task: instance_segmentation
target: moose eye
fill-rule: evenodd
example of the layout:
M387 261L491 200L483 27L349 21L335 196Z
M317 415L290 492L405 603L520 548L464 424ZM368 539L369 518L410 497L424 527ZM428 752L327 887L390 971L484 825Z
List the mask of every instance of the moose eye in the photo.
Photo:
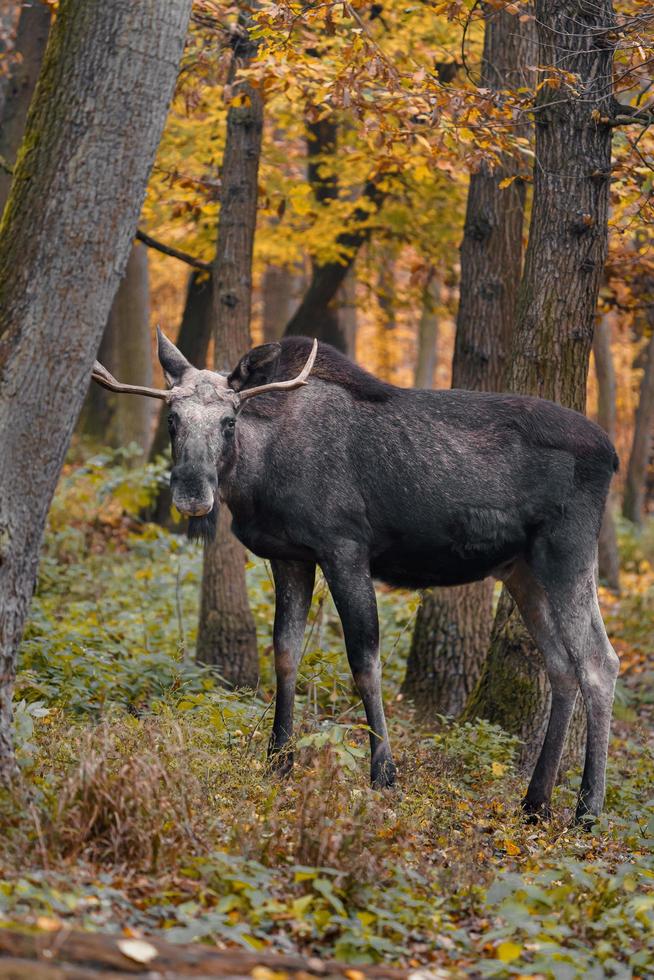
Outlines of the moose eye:
M171 436L175 435L177 424L177 419L173 414L169 414L167 419L168 429Z
M235 427L236 421L234 417L230 417L225 420L224 424L224 428L227 433L233 432Z

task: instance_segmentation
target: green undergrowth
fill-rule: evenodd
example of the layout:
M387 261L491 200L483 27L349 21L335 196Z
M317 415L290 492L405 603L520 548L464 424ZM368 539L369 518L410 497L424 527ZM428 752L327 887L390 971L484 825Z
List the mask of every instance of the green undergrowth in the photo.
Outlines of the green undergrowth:
M193 664L202 551L196 545L135 518L162 477L162 469L106 453L73 461L65 471L52 510L30 622L23 641L16 697L16 737L22 777L12 792L0 797L4 833L0 847L0 912L4 924L20 923L52 929L64 924L99 929L334 956L353 963L382 961L441 970L440 976L646 977L654 972L654 773L649 675L654 664L645 629L654 626L651 567L637 540L624 549L628 590L606 610L610 628L628 653L612 742L606 812L592 834L569 827L579 776L574 773L556 790L554 822L534 828L519 819L519 801L526 781L514 768L515 740L485 722L462 725L443 719L435 730L420 729L399 693L417 602L413 594L379 590L389 728L400 774L398 789L378 794L369 789L367 734L344 657L340 627L323 583L317 582L299 685L294 773L283 782L266 772L265 751L272 718L271 630L274 589L266 562L252 562L246 571L261 653L261 682L258 691L226 692L212 673Z

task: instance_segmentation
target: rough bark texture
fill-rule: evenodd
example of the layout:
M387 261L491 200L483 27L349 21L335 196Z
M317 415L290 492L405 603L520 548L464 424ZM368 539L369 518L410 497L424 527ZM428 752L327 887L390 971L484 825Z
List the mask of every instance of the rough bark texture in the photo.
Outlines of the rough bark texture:
M39 0L34 0L29 4L22 5L13 53L19 56L15 61L4 91L4 104L0 126L0 157L10 168L14 165L23 134L27 113L39 73L48 37L50 22L50 8ZM12 176L0 166L0 215L3 210L9 195Z
M594 3L536 1L540 67L559 67L578 76L573 90L565 81L540 87L535 106L536 152L533 205L525 267L519 291L517 315L508 380L509 390L548 398L583 412L586 404L586 385L597 297L606 255L611 153L611 129L600 121L611 115L614 16L611 3L604 0ZM538 753L549 713L549 686L542 668L534 670L540 658L516 613L504 620L509 599L503 598L494 626L490 652L469 712L498 722L523 740L522 763L530 767ZM569 744L574 755L580 728L578 711Z
M100 338L125 263L175 81L191 7L191 0L148 0L143 3L63 0L53 27L37 89L30 110L10 196L0 228L0 453L0 771L5 777L12 772L11 702L17 649L33 589L46 514L84 395Z
M639 400L636 414L633 438L627 470L623 507L624 516L638 525L644 521L647 476L654 426L654 328L647 346L646 360L640 387Z
M176 345L193 366L206 368L213 323L212 308L212 285L210 276L205 272L193 271L189 277L182 321L176 342ZM179 524L174 522L171 515L172 496L168 482L159 491L155 500L144 514L146 518L170 529L179 528ZM151 461L166 453L170 444L170 438L167 421L168 411L165 407L160 409L153 438L150 447L149 457ZM102 357L98 358L103 364Z
M615 442L616 424L616 380L611 346L612 330L612 314L605 314L596 323L593 345L594 362L598 388L598 423L605 429L611 440ZM619 557L614 516L614 495L610 493L602 523L598 545L598 563L600 579L611 589L616 592L620 591L619 572Z
M414 386L420 388L433 388L436 376L438 340L438 313L437 308L440 301L441 283L434 270L430 270L429 278L423 290L421 313L418 332L418 345L414 375Z
M126 383L152 385L149 278L147 248L135 242L131 250L125 274L116 292L100 347L98 358L109 371ZM100 439L107 445L116 447L136 444L145 454L150 446L154 405L150 398L124 398L111 393L92 383L80 419L80 429Z
M217 248L213 272L213 304L216 370L231 370L251 345L250 329L252 280L252 252L256 220L258 175L263 123L263 107L260 91L241 81L233 92L239 103L228 110L227 132L222 171L222 189ZM197 646L197 661L213 665L228 685L256 687L258 680L258 661L255 625L249 606L245 578L245 551L229 530L231 519L226 509L222 506L215 541L205 548L200 619ZM241 64L246 64L257 49L244 37L233 54L232 73Z
M460 297L453 364L452 387L476 390L502 390L510 346L521 265L524 210L524 183L520 178L502 190L500 181L515 173L515 163L509 162L492 170L486 164L470 179L461 256ZM493 584L491 580L456 588L432 590L424 594L416 622L403 690L415 702L417 713L425 718L436 713L459 716L478 680L487 654L492 622ZM482 80L485 87L499 89L523 85L532 47L532 26L505 11L487 7Z

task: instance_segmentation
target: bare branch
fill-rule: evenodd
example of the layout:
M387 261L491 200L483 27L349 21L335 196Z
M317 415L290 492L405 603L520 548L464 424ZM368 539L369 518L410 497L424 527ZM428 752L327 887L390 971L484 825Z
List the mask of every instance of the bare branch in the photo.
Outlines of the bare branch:
M147 246L156 250L164 254L177 259L189 265L194 268L210 273L211 271L211 264L188 254L171 246L166 245L153 238L138 228L135 237Z

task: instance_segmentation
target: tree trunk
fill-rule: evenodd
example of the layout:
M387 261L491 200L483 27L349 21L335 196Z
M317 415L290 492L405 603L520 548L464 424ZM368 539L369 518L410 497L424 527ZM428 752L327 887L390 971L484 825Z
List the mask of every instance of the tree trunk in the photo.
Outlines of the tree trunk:
M606 314L596 322L593 344L594 362L598 388L598 422L605 430L611 440L615 442L616 426L616 380L611 345L613 316ZM613 592L620 593L619 573L619 557L614 516L614 494L610 493L602 523L598 545L598 565L600 578Z
M0 157L9 167L13 167L22 138L28 109L39 73L48 38L51 8L39 0L34 0L22 6L18 23L14 52L18 56L12 68L5 90L5 98L0 129ZM0 167L0 216L7 201L12 180L11 173Z
M339 323L341 332L345 339L345 352L353 361L356 357L356 342L358 325L357 302L357 286L356 265L354 262L350 267L344 281L339 289Z
M643 523L645 511L646 483L654 426L654 328L647 345L646 359L640 387L638 407L636 413L633 438L628 464L623 506L623 514L629 520L639 525Z
M132 247L125 274L116 292L97 357L109 371L126 383L152 385L152 357L150 327L150 304L147 248L136 241ZM78 429L112 447L126 446L134 443L146 454L150 444L154 406L152 400L144 398L126 399L109 392L95 384L91 384L80 418Z
M414 386L418 388L425 388L430 389L434 387L436 375L438 340L438 315L437 308L440 301L441 282L435 271L431 268L422 296L421 315L418 330L418 339L414 379Z
M486 164L470 179L461 256L461 283L451 387L486 391L501 390L510 348L521 263L525 188L520 177L503 190L499 185L504 178L515 175L515 163L508 160L492 171ZM418 715L427 718L437 713L459 716L478 680L487 654L492 622L493 583L489 580L465 586L425 592L418 614L402 691L414 701ZM487 7L482 80L485 87L499 89L518 86L530 60L532 33L530 22L521 22L515 15Z
M227 115L227 133L221 178L222 184L217 250L213 268L213 304L216 370L231 370L251 345L250 330L252 279L252 253L256 220L258 175L263 123L263 106L260 90L241 80L232 89L232 104ZM205 548L201 606L197 650L197 661L215 666L227 685L256 687L258 680L258 661L255 625L248 603L245 575L245 550L229 531L232 518L222 506L215 541ZM231 72L232 80L238 67L247 65L257 49L244 32L234 51Z
M380 250L376 292L379 309L379 316L377 324L377 374L386 381L391 381L393 370L393 356L392 347L396 324L395 271L395 254L393 249L387 245Z
M264 272L262 284L263 316L262 315L263 338L265 343L279 341L283 334L292 312L296 276L291 269L283 266L269 265Z
M599 121L611 115L614 16L611 3L603 0L591 5L572 3L536 1L540 66L552 73L548 66L562 65L577 77L573 88L564 78L540 87L535 106L536 150L532 212L525 267L519 291L517 316L508 379L510 390L548 398L583 412L586 404L586 385L597 297L607 249L607 229L611 159L611 128ZM491 649L469 712L500 723L523 740L522 763L531 767L539 751L549 713L549 689L541 659L515 612L503 620L509 601L503 597L494 628ZM500 705L496 692L509 692ZM572 725L578 743L579 725ZM579 748L570 740L571 752Z
M15 178L0 230L0 491L0 773L7 778L14 770L11 713L16 654L35 580L40 546L47 511L86 389L93 362L118 282L126 263L148 177L165 120L190 15L191 0L150 0L146 3L61 0L17 161Z
M338 290L343 284L361 246L369 240L371 232L370 219L370 203L378 211L383 202L384 194L374 181L369 181L361 194L369 206L356 208L351 221L353 228L338 235L338 242L348 253L348 258L341 262L336 261L314 266L311 282L298 308L287 325L285 335L302 335L313 336L332 344L342 351L346 351L346 340L334 308L334 303Z

